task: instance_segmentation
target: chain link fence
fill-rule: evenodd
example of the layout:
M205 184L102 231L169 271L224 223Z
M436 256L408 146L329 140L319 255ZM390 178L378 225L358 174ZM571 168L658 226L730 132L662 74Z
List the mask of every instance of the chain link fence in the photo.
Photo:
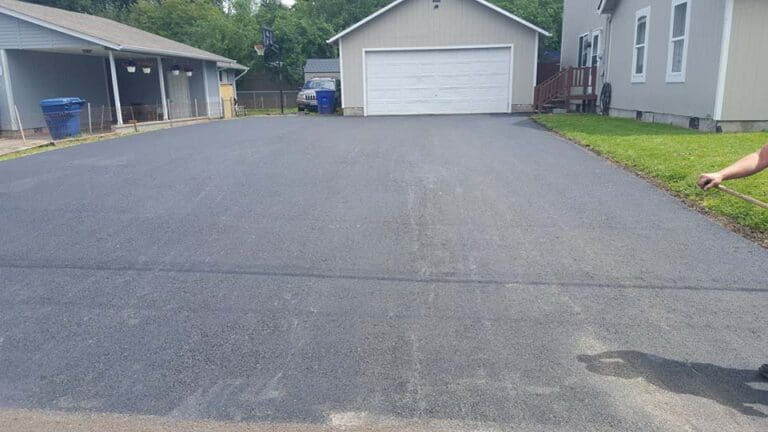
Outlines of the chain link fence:
M164 104L133 104L121 106L119 110L112 106L86 103L81 106L79 114L68 109L43 113L41 109L21 111L17 108L14 109L12 121L15 131L3 131L3 137L8 139L35 140L58 140L64 137L76 137L103 134L113 132L118 125L117 118L121 117L123 125L140 125L144 123L167 121L172 126L175 121L198 119L218 119L245 115L245 111L239 107L235 98L227 99L212 99L208 101L194 100L182 103L169 100Z
M119 110L112 106L86 103L80 108L79 115L68 109L44 113L39 109L23 111L20 115L18 108L14 113L13 120L15 131L3 132L4 138L43 140L60 140L62 136L73 137L95 135L113 132L118 125L118 117L122 118L122 124L126 126L135 125L138 131L142 124L154 122L167 122L172 126L177 122L206 118L215 119L239 117L258 113L264 110L295 110L298 91L240 91L236 98L220 99L213 98L207 101L194 100L183 102L176 102L169 100L164 104L133 104L121 106ZM49 124L58 130L51 130Z

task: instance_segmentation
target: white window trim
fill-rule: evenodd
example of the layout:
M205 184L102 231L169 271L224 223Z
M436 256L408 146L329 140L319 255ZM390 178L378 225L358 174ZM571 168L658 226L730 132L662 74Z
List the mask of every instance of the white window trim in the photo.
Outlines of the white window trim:
M587 65L581 65L582 61L583 55L588 52L587 62L588 64L591 57L591 48L589 48L587 52L583 52L584 45L584 41L590 42L590 33L588 32L578 36L579 47L577 51L577 55L579 56L577 60L577 67L583 67Z
M650 31L650 21L651 7L649 6L636 11L634 24L632 28L632 49L633 51L632 58L631 83L645 83L647 74L648 64L647 60L648 58ZM635 74L637 63L637 49L640 45L636 45L638 22L639 18L644 16L646 17L646 24L643 60L643 74Z
M601 53L603 42L603 31L602 27L593 30L590 34L590 54L588 64L590 68L592 65L592 58L597 56L597 62L596 66L600 66L602 62L602 51ZM598 44L597 49L594 45L594 40L595 36L598 36Z
M683 83L686 79L686 74L687 58L690 36L691 4L692 0L677 0L672 2L671 8L670 29L670 33L668 45L668 54L666 74L666 83ZM686 13L685 32L683 38L677 38L678 40L683 39L682 67L680 72L672 72L672 68L674 51L673 37L674 25L674 12L677 5L687 3Z

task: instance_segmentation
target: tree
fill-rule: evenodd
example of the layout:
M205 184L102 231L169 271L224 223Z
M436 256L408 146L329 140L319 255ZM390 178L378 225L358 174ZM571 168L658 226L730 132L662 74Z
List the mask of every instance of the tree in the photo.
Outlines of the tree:
M153 33L193 46L231 58L243 56L244 52L237 46L248 42L243 40L240 44L234 42L240 33L235 27L234 23L214 1L210 0L139 0L130 10L124 20L129 24Z
M137 0L26 0L29 2L79 12L97 15L110 16L115 16L122 12L127 11L131 6L135 4Z
M530 22L551 33L552 37L540 38L540 52L547 51L559 51L561 42L562 21L563 9L563 0L489 0L494 4Z
M279 0L30 0L36 3L108 17L137 27L235 60L255 70L266 68L280 73L288 83L301 82L302 68L308 57L331 57L336 55L336 48L326 43L327 39L390 3L394 0L299 0L291 7L287 7ZM541 51L559 50L563 4L563 0L490 0L495 4L553 33L553 37L541 38ZM269 56L265 59L256 57L253 46L261 41L261 27L274 29L276 42L280 47L280 57Z

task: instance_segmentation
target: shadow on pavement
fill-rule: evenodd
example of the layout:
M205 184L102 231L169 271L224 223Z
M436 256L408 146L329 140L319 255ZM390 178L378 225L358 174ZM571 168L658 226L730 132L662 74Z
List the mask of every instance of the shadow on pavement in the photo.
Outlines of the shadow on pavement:
M768 392L751 387L749 383L754 383L762 380L755 369L732 369L705 363L691 363L669 359L637 351L608 351L594 355L581 355L577 357L578 361L585 364L588 371L597 374L625 379L643 378L650 384L671 392L706 398L750 416L768 417L768 415L749 405L763 405L768 407Z

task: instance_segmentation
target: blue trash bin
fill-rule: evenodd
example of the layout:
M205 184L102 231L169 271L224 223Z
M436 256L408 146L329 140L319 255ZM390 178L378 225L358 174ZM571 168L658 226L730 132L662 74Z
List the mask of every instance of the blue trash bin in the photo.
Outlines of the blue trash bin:
M316 90L315 92L317 101L318 113L323 114L334 114L335 90Z
M80 134L80 114L82 106L87 102L79 98L52 98L40 100L40 105L48 128L52 139L57 140Z

